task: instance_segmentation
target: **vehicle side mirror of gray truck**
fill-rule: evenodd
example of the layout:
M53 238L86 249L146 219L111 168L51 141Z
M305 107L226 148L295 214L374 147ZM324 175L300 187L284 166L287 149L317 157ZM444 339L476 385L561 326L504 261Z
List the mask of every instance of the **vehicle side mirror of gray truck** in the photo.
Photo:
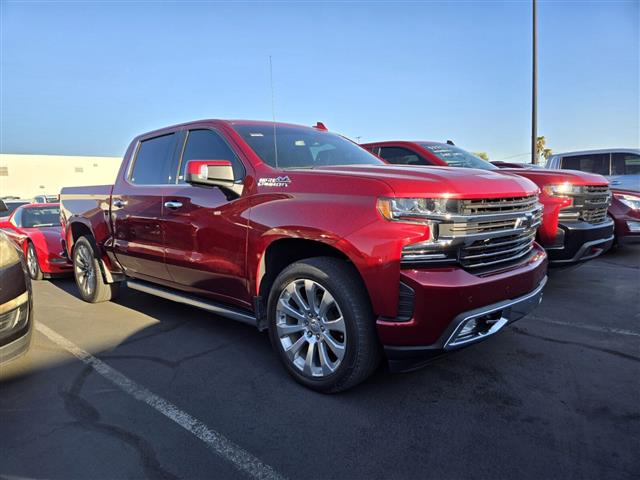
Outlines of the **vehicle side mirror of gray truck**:
M0 213L9 211L8 210L8 208L3 200L0 199Z

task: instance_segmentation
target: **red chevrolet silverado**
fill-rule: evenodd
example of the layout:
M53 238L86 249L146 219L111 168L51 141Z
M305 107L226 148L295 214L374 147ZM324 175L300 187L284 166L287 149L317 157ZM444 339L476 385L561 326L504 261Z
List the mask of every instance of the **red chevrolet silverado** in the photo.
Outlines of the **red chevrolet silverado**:
M614 222L606 213L612 199L607 179L600 175L575 171L515 168L499 168L452 144L427 141L386 141L361 145L390 164L409 165L428 165L483 169L525 177L539 186L541 193L539 198L544 208L543 218L536 239L548 252L550 265L571 264L591 259L606 251L612 246L614 239Z
M536 185L524 178L485 171L439 168L392 167L352 142L323 129L268 122L207 120L169 127L142 135L131 142L114 185L66 188L61 193L64 247L74 264L75 278L82 298L90 303L111 299L122 282L130 288L197 307L268 330L271 342L286 369L299 383L323 392L342 391L364 380L376 368L383 352L395 371L419 366L431 357L485 339L526 314L540 302L546 280L547 254L533 239L542 214Z

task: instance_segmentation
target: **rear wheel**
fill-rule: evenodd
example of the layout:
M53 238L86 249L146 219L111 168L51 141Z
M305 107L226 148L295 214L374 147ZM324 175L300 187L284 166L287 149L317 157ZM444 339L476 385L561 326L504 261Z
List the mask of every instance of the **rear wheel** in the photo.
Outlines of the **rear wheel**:
M119 284L115 283L110 284L105 282L103 278L93 244L87 237L81 237L75 244L73 251L74 276L82 299L90 303L97 303L110 300L117 295Z
M342 260L326 257L317 257L294 263L281 272L275 281L269 297L269 330L271 341L285 367L298 382L312 389L324 392L336 392L345 390L365 380L376 368L380 359L380 348L375 330L375 323L366 292L354 267Z
M29 275L32 280L43 280L43 273L40 268L36 250L33 243L29 242L27 249L27 264Z

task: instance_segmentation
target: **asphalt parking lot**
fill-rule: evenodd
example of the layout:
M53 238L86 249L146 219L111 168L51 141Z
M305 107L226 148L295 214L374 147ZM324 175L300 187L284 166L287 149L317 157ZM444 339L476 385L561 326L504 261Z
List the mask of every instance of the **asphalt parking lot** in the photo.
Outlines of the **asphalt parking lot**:
M30 354L0 369L0 478L104 479L299 478L339 479L382 478L563 478L639 478L640 469L640 244L617 250L577 268L552 271L543 302L536 312L492 339L442 359L421 370L407 374L390 374L383 368L368 382L346 393L330 396L317 394L294 383L278 363L266 337L250 327L135 291L123 291L117 302L92 305L81 302L70 279L36 282L34 290L37 325Z

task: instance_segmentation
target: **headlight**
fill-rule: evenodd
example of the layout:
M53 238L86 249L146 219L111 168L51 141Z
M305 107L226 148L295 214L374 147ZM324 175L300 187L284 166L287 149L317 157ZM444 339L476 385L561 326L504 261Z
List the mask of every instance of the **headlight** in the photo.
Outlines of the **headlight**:
M11 241L5 238L0 238L0 268L5 268L20 262L20 257L17 250L11 243Z
M615 198L621 202L628 207L634 210L640 210L640 197L635 195L625 194L614 194Z
M377 203L378 210L384 218L394 221L398 221L423 222L432 219L434 216L439 217L446 216L450 214L447 207L451 208L450 202L456 202L455 200L445 199L409 198L380 198Z
M547 185L543 187L543 191L548 195L553 196L564 196L577 194L581 194L584 190L582 186L573 185L568 182L560 184L555 184Z

